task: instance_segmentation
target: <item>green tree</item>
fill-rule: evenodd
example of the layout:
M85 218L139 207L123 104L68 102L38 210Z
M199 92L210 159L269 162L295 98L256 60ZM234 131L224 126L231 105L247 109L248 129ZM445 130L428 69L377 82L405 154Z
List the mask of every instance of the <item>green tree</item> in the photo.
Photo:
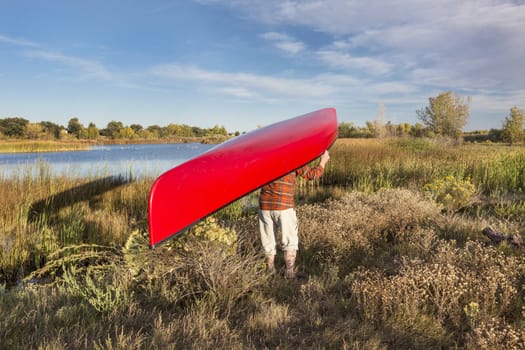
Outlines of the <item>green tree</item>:
M43 128L45 133L56 139L60 139L61 137L61 131L64 129L63 126L57 124L50 121L41 121L40 124Z
M0 119L0 132L8 137L23 138L26 136L26 128L29 123L30 122L26 119L18 117L12 117L8 118Z
M366 124L366 128L369 133L371 136L372 137L377 137L378 133L377 127L377 123L374 121L366 121L365 124Z
M99 131L95 124L91 122L90 122L87 129L87 138L91 140L97 139L99 135Z
M120 138L128 139L132 139L137 138L137 135L134 130L130 127L125 127L121 129L120 130Z
M44 129L40 123L28 123L26 126L26 132L25 130L26 136L27 138L35 140L35 139L39 139L44 138L46 134L44 131Z
M499 142L503 141L502 134L502 130L500 129L490 129L488 133L488 137L490 141L495 142Z
M226 136L229 134L224 126L220 126L216 125L214 127L210 129L208 134L211 135L222 135Z
M188 125L184 124L182 126L182 132L181 136L188 137L199 136L195 134L195 132L194 128ZM196 128L199 129L201 128Z
M347 138L351 137L351 134L352 132L355 128L354 124L350 122L341 122L338 126L338 137L341 138Z
M468 119L469 115L471 97L467 97L465 101L459 94L449 91L440 94L436 97L429 97L429 105L423 109L416 111L418 118L436 134L439 135L452 137L456 139L460 138L462 134L462 129L465 125Z
M100 134L103 136L109 137L113 139L117 139L120 138L121 134L120 135L120 130L124 128L124 126L122 122L118 121L110 121L107 125L105 129L100 130Z
M398 125L396 129L398 136L403 136L410 135L412 131L412 125L408 123L402 123Z
M79 139L82 138L83 134L84 126L80 123L78 118L74 117L69 120L67 128L68 133L75 136Z
M144 129L142 125L138 124L131 124L130 127L138 136L143 130Z
M195 126L194 126L190 128L192 132L190 136L194 136L199 137L206 136L207 132L205 129Z
M164 134L166 134L166 136L183 136L183 129L181 125L175 124L168 124L164 129Z
M512 144L523 141L524 136L524 132L523 125L525 119L525 115L523 110L516 107L512 107L510 111L510 116L506 117L503 126L502 135L503 141Z
M151 125L146 128L146 130L148 133L148 137L146 138L160 138L162 132L162 128L158 125Z
M431 137L436 136L430 128L426 127L421 123L417 122L412 126L410 130L409 135L413 137Z
M145 129L141 131L139 136L145 139L157 139L159 138L158 133L153 132L147 129Z

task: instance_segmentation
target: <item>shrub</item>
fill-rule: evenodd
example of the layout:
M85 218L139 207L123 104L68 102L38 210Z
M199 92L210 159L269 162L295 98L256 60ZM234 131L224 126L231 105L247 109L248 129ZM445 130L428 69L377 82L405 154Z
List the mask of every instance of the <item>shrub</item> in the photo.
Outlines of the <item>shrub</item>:
M443 179L438 179L424 186L423 191L438 204L442 205L445 210L449 212L457 211L459 209L467 205L470 201L475 191L474 185L471 182L469 177L464 180L458 179L453 176L447 176Z
M133 297L133 293L129 291L126 283L127 279L117 270L103 272L94 268L87 269L86 273L79 274L74 266L69 267L71 268L66 268L63 277L63 285L68 293L74 296L79 297L90 305L97 311L104 314L117 313L121 311L131 303Z
M190 241L195 240L201 242L214 244L223 251L224 255L231 255L235 253L237 246L237 234L234 230L222 227L219 225L214 217L208 217L191 228L185 233L177 239L173 240L167 244L168 246L176 249L181 249L188 251L192 249L191 246Z
M512 344L503 338L508 334L520 337L524 336L523 331L513 331L519 322L513 323L513 319L519 319L522 308L521 279L525 266L522 258L504 256L492 247L486 247L478 243L470 242L463 248L457 248L449 242L440 241L427 261L419 259L403 260L398 274L389 275L379 270L375 271L360 269L348 275L346 279L350 285L353 308L362 319L380 325L395 322L398 330L412 328L426 318L430 319L437 326L435 335L438 342L443 344L443 329L452 329L458 332L466 326L479 337L471 340L480 345L484 343L495 344ZM497 334L489 334L487 324L494 323L493 318L499 323L505 320L507 329ZM481 348L501 348L497 346Z
M341 273L354 268L356 264L374 266L385 264L390 265L390 258L396 254L396 249L405 249L407 254L427 249L432 244L434 234L425 228L440 215L439 208L416 192L402 189L383 190L370 194L359 192L346 193L340 200L329 200L321 204L302 206L297 208L302 251L299 255L299 262L311 265L308 269L318 269L317 265L335 264L341 267Z

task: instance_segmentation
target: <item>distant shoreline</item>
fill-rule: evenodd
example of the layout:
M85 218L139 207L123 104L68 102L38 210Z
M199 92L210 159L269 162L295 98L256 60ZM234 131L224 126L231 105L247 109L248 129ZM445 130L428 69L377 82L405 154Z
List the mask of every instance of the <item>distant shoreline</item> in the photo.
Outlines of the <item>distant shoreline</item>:
M219 144L229 139L231 137L219 136L210 136L206 137L185 137L154 139L109 139L87 140L4 140L0 141L0 153L17 153L62 152L88 150L93 146L106 145L137 144L167 144L172 143L177 144L188 143Z

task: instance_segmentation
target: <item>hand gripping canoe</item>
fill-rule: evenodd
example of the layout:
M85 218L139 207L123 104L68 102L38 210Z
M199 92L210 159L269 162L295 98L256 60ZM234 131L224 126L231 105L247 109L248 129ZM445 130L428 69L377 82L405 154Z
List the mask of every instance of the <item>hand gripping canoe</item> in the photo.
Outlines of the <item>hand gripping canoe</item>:
M175 167L159 176L153 184L149 194L148 205L149 236L151 249L167 239L176 236L185 230L216 211L264 185L308 163L321 155L336 140L338 127L336 112L335 108L326 108L264 127L234 138L216 146L206 152Z

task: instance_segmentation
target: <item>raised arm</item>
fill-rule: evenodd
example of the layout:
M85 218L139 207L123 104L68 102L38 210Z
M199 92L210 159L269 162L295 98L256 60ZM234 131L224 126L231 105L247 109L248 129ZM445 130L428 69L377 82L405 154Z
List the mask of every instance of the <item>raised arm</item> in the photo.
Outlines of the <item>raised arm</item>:
M297 175L309 180L312 180L317 179L321 177L324 171L324 168L326 164L330 158L329 154L327 150L325 150L325 152L321 155L319 165L316 167L312 168L308 166L305 166L301 168L296 171Z

